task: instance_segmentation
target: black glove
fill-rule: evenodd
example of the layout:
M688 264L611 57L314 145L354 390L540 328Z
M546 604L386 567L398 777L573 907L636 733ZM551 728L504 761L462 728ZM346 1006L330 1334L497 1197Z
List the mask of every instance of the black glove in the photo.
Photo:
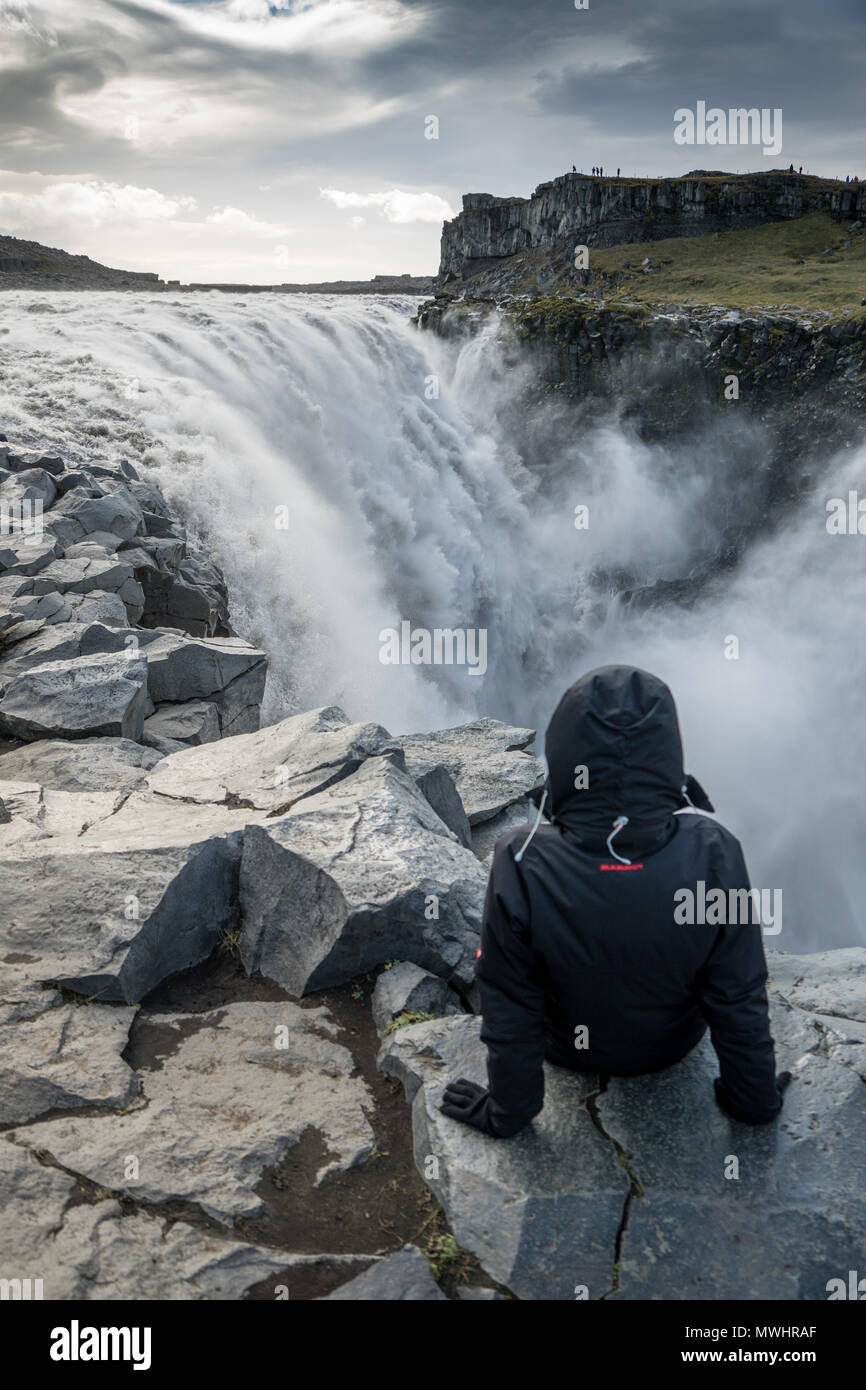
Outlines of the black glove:
M441 1112L447 1116L477 1129L493 1137L504 1137L494 1128L490 1113L492 1104L488 1091L480 1085L462 1078L446 1087L440 1108Z
M771 1120L757 1120L747 1119L734 1111L731 1107L728 1095L720 1077L714 1079L714 1088L716 1100L719 1106L725 1113L743 1123L750 1124L758 1124L769 1123ZM776 1075L776 1088L781 1102L783 1094L790 1083L793 1075L787 1071Z

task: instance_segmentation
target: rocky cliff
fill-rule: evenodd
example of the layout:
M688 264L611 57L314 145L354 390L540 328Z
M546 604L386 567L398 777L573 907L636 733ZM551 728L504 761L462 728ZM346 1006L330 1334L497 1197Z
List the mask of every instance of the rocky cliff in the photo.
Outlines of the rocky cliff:
M50 248L36 242L3 235L0 239L0 289L47 288L60 290L79 289L106 290L160 290L165 287L156 273L119 270L105 266L84 255L75 255L56 248Z
M477 275L499 259L534 250L572 258L575 244L599 247L744 228L778 220L795 219L820 210L850 221L866 214L866 184L846 184L782 172L736 176L698 171L677 179L640 180L589 177L582 174L568 174L538 186L530 198L465 194L461 213L443 226L438 284L442 286Z

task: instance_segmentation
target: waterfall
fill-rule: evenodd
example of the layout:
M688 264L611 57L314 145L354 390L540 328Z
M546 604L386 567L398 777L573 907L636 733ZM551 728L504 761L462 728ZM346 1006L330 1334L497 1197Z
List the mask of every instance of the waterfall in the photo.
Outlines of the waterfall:
M828 534L826 503L864 480L864 450L827 458L819 483L782 515L766 514L760 483L761 427L728 415L675 443L642 443L615 404L575 406L536 389L531 358L505 358L492 322L466 341L448 342L417 331L408 321L415 302L401 298L196 294L38 294L5 293L0 327L1 425L14 441L53 447L82 462L126 456L160 485L227 576L235 629L268 650L271 666L265 714L268 720L323 703L341 703L353 719L375 719L399 734L487 715L542 727L565 687L591 666L614 660L643 665L670 682L679 704L689 768L706 786L722 819L743 841L754 884L784 890L784 929L767 944L807 951L864 941L866 811L860 794L866 741L858 707L866 673L864 536ZM467 666L383 664L381 634L405 621L415 628L485 631L487 673L474 679ZM689 603L628 604L622 591L694 576L739 521L751 536L738 566L718 573Z

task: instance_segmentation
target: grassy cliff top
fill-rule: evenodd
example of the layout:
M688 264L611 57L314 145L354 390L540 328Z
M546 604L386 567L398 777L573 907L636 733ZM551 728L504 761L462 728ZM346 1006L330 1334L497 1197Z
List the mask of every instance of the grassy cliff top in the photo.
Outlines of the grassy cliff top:
M866 296L866 231L848 233L848 224L837 222L826 213L814 212L796 220L775 222L748 229L725 231L698 237L672 238L590 250L589 263L593 276L591 288L598 288L597 275L608 281L618 297L623 294L646 306L669 302L699 305L726 305L737 308L800 308L837 313L848 310L860 316Z

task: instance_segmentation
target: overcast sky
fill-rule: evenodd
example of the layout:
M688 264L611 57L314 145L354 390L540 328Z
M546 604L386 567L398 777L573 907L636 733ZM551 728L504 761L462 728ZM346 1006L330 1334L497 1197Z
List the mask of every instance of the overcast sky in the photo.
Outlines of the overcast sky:
M457 211L464 191L528 195L537 184L572 168L675 175L696 167L755 170L792 162L825 175L865 174L866 0L595 0L579 11L572 0L43 0L0 0L0 231L88 254L101 262L188 280L302 281L436 270L441 220ZM674 111L704 101L710 106L783 108L783 153L772 161L757 147L684 148L673 141ZM438 139L426 138L431 116L438 119Z

